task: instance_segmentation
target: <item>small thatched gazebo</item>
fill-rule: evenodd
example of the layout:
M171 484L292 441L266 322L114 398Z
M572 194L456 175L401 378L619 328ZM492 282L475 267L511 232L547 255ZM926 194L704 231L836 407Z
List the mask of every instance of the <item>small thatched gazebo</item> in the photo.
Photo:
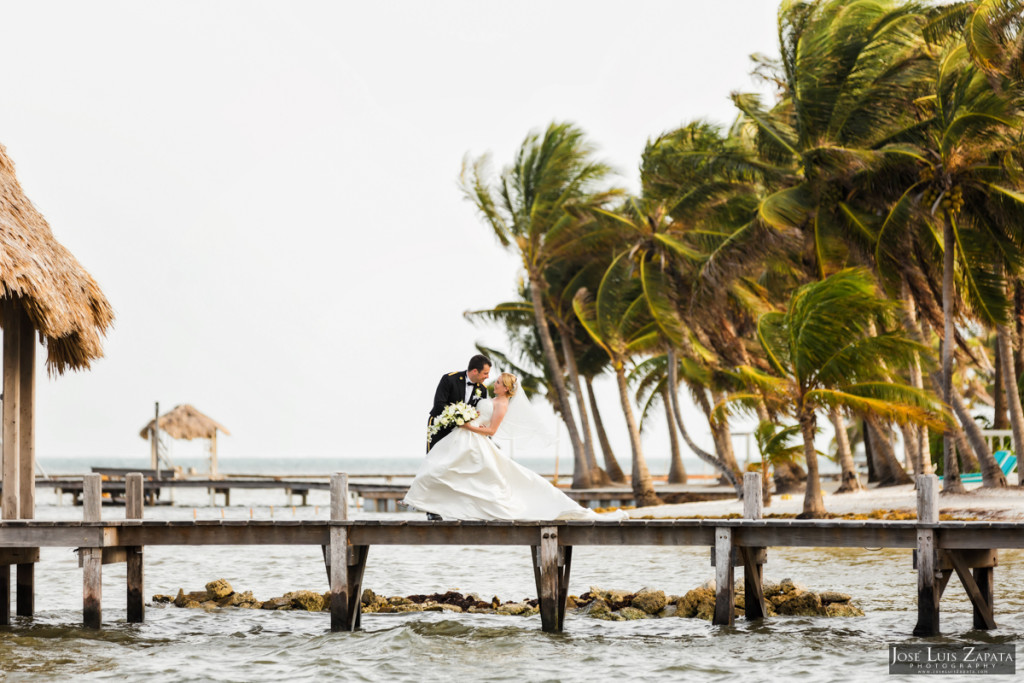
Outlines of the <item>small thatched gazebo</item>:
M55 240L48 224L24 194L5 148L0 144L0 323L3 329L2 496L0 503L3 519L34 518L35 456L34 452L35 334L47 349L46 363L50 376L90 367L92 361L102 357L102 338L114 320L113 311L96 282L67 249ZM18 564L18 615L32 616L34 608L34 560L38 558L0 554L0 584L9 586L10 564ZM7 616L10 605L0 605L0 615Z
M198 438L210 439L210 476L214 479L217 475L217 461L216 440L218 430L226 435L231 435L225 427L188 404L182 404L165 414L149 422L140 432L140 436L144 439L152 439L153 447L153 458L152 467L157 470L158 464L156 460L156 430L162 430L174 439L191 440Z

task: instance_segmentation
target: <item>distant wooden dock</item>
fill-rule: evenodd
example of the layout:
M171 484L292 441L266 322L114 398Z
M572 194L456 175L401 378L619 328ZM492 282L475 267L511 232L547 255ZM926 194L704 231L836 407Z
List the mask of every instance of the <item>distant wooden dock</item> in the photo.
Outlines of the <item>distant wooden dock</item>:
M172 478L168 470L163 478L156 478L153 472L142 472L144 492L148 504L153 505L160 501L162 490L189 489L205 489L210 493L210 505L216 505L219 495L225 506L231 505L231 493L235 490L281 490L287 498L287 505L292 505L296 496L300 505L307 505L310 491L331 489L328 477L250 476L219 477L215 479L194 477L184 478ZM399 504L408 490L408 483L393 483L397 479L411 482L413 475L381 475L369 474L358 477L364 481L349 483L349 490L353 497L352 504L368 512L395 512L401 510ZM565 494L583 506L603 508L633 506L635 502L633 491L628 485L583 489L562 489ZM65 496L70 496L73 503L81 504L84 475L55 477L37 477L34 487L54 489L58 505L63 504ZM705 499L734 498L736 494L731 487L716 487L705 484L687 485L660 484L655 488L660 495L685 494L698 494ZM126 486L124 478L128 471L110 468L94 468L101 476L102 493L109 494L108 502L123 502ZM379 484L369 480L391 479Z
M1007 522L938 522L938 480L932 475L919 477L918 521L761 520L760 474L745 474L745 519L511 522L348 520L348 483L344 474L331 478L331 521L144 521L142 475L130 475L126 481L127 520L101 520L99 475L87 475L84 484L84 521L3 520L0 524L0 624L10 624L10 566L37 562L39 547L68 547L77 549L83 571L83 619L86 626L97 628L102 624L101 595L102 564L127 562L127 621L144 621L144 547L159 545L310 545L322 547L331 591L331 629L337 632L359 628L361 584L371 545L514 545L530 547L544 631L562 631L573 547L587 545L628 546L708 546L714 550L717 590L714 624L727 625L734 621L734 569L743 569L747 620L763 618L766 612L762 586L766 547L881 547L914 549L918 574L918 618L914 635L939 635L939 600L952 574L956 574L973 603L975 628L994 629L993 592L997 548L1024 548L1024 524ZM34 586L17 583L18 614L32 616Z

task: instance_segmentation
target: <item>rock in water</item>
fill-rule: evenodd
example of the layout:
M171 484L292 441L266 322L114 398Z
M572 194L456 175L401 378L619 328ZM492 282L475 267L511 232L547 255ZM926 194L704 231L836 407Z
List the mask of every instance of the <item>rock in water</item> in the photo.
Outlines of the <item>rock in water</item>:
M836 602L825 605L825 612L830 617L854 617L865 616L863 611L849 603Z
M322 610L324 606L322 595L312 591L304 590L286 593L283 597L290 598L292 609L301 609L312 612Z
M205 585L206 591L211 595L210 599L219 600L231 595L234 591L232 587L228 581L224 579L217 579Z
M644 619L648 618L648 613L642 609L630 606L628 607L624 607L615 612L625 620L629 620Z
M676 615L680 617L695 617L710 620L713 616L716 597L714 588L706 585L690 591L676 602L677 610Z
M529 609L529 606L524 603L504 603L497 608L497 614L519 615L525 612Z
M272 598L262 603L261 608L265 610L286 610L291 608L292 601L290 597L281 596L283 597Z
M637 608L648 614L655 614L659 612L666 606L667 600L664 591L653 591L644 589L634 595L631 603L631 607Z
M814 593L805 591L795 592L776 597L771 600L776 610L779 615L800 616L822 616L826 614L824 608L818 595Z
M846 594L835 591L825 591L819 594L823 604L850 602L851 596Z

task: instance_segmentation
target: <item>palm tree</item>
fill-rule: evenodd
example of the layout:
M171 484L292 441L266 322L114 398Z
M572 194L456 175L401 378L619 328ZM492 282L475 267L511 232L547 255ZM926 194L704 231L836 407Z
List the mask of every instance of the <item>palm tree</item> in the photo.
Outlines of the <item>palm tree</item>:
M682 458L676 429L670 403L667 374L668 370L668 355L659 355L647 359L637 365L627 378L628 384L635 387L635 400L641 406L640 429L643 434L653 410L657 408L659 401L665 411L670 440L670 464L668 476L668 484L686 484L688 478Z
M825 512L822 499L814 439L818 414L839 407L888 421L936 424L938 408L927 394L898 381L886 381L883 361L891 368L903 368L913 361L915 354L927 353L927 349L896 332L869 335L869 327L877 318L891 315L896 304L881 299L869 273L862 269L846 269L817 282L802 286L793 293L786 311L762 315L758 324L758 337L775 374L770 374L748 365L733 370L736 377L776 399L798 422L803 439L808 475L802 517L821 517ZM749 393L731 396L732 401L746 402L758 397Z
M626 377L626 364L637 354L651 350L658 342L658 335L640 291L639 281L631 271L631 263L626 253L615 259L604 274L595 296L591 299L586 289L581 289L574 300L574 307L578 318L595 343L607 353L616 376L623 413L627 422L633 459L632 468L632 486L638 506L659 504L643 453L638 424L633 412Z
M754 434L761 457L761 468L764 479L768 477L769 467L779 467L785 464L796 463L804 457L802 444L789 443L791 439L800 435L800 425L779 426L770 421L759 422ZM765 504L770 506L770 499Z
M955 131L969 134L965 144L949 150L959 155L962 146L968 146L985 156L1000 160L982 173L972 173L974 179L989 183L973 183L975 205L981 200L988 207L970 207L981 225L998 234L995 241L1006 243L1004 237L1018 230L1024 210L1024 193L1020 193L1022 87L1024 80L1024 3L1019 0L978 0L970 2L960 2L933 10L924 34L934 43L948 42L952 34L963 41L951 50L943 67L954 59L962 62L964 49L976 71L965 73L963 67L941 71L936 84L938 110L947 115L935 117L949 126L966 116L984 119L982 126ZM1024 418L1014 362L1012 330L1000 316L984 316L997 330L997 372L1001 372L1016 453L1024 452ZM999 266L1019 278L1022 256L1014 245L1003 245ZM982 463L986 485L1006 485L993 461ZM951 72L961 86L953 91L943 87L944 76ZM958 195L960 208L967 205L961 189ZM935 179L934 164L929 175ZM960 88L974 92L960 94ZM993 137L993 129L1003 134ZM933 187L928 197L937 195ZM980 93L981 102L973 101ZM941 205L941 194L935 200Z
M605 179L610 170L607 165L594 159L594 149L585 139L583 131L570 123L553 123L542 133L530 133L520 147L512 164L504 169L498 179L490 178L487 155L464 165L460 182L465 197L473 203L502 246L515 252L520 256L529 285L536 327L540 338L545 363L550 371L574 452L573 488L586 488L590 483L588 465L579 430L572 415L565 373L555 348L544 303L548 287L544 272L555 256L551 245L571 243L578 220L566 212L566 206L573 203L601 205L616 193L599 188L598 184Z
M962 400L953 387L953 350L957 340L955 320L963 312L997 330L1001 351L1012 355L1008 314L1011 303L1008 295L1006 273L1019 273L1024 267L1024 253L1019 236L1019 226L1024 217L1024 194L1016 190L1013 154L1020 149L1021 100L993 91L984 72L972 64L967 46L961 43L948 44L936 69L932 94L917 101L927 116L924 139L919 143L920 170L890 210L877 239L882 262L905 257L893 237L919 226L923 268L942 273L942 395L957 411L970 437L976 426L963 416ZM962 491L951 433L944 436L944 491ZM1006 486L1005 479L989 449L976 447L986 486ZM1016 387L1011 365L1004 377ZM1007 392L1011 405L1018 391Z

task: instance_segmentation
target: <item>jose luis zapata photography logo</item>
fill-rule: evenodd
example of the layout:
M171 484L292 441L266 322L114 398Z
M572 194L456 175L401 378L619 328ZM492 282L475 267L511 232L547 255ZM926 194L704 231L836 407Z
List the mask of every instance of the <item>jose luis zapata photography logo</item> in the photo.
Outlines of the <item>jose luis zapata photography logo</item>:
M1016 649L1014 644L985 644L969 645L953 644L929 645L889 644L889 674L931 674L935 675L958 674L1015 674Z

